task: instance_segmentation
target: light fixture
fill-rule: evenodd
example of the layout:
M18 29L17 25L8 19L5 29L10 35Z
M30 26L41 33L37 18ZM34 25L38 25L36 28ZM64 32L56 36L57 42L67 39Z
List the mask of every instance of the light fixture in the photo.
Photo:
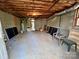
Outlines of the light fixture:
M35 16L41 15L41 13L37 12L32 12L32 15Z
M36 16L37 14L35 12L31 15Z
M41 13L33 11L34 12L28 12L27 15L32 16L37 16L41 15Z

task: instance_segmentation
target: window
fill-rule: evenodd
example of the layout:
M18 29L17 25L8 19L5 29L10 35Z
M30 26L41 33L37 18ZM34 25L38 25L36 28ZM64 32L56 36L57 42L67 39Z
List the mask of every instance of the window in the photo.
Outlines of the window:
M79 26L79 19L78 17L76 24L76 26Z
M79 27L79 9L78 7L75 11L74 20L74 26Z

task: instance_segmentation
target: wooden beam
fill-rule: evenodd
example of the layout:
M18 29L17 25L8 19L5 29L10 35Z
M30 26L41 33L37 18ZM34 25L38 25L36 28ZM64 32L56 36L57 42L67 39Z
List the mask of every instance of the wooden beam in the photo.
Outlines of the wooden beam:
M59 0L55 0L51 7L47 10L49 11Z
M18 4L24 4L28 5L32 4L37 5L49 6L50 6L51 3L46 2L48 3L38 3L26 1L16 1L12 0L14 1L10 0L12 1L6 1L6 3Z

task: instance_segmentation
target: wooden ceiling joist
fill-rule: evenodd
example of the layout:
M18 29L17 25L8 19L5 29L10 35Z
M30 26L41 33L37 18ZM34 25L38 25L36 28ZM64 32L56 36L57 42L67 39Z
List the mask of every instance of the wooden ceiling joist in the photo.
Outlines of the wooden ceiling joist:
M38 17L42 18L44 17L45 18L50 17L50 16L55 14L56 13L64 10L71 7L76 3L79 1L77 0L0 0L0 8L1 10L12 14L19 17L26 17L26 16L30 17L28 16L33 17L40 18ZM33 15L33 14L35 12L39 14Z

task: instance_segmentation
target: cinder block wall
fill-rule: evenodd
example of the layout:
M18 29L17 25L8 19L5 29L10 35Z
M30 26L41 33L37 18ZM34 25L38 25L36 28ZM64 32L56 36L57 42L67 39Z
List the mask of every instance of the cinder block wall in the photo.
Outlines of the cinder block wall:
M60 24L60 28L67 29L71 29L72 27L74 14L74 11L70 12L69 12L61 15L61 23L60 20L60 15L58 16L56 16L50 19L49 20L47 23L48 26L59 27L59 22Z
M3 28L5 29L6 28L15 27L15 25L18 29L19 30L21 29L19 27L21 26L19 25L20 21L19 22L20 19L19 18L12 15L4 12L2 11L0 11L0 19L2 23Z

